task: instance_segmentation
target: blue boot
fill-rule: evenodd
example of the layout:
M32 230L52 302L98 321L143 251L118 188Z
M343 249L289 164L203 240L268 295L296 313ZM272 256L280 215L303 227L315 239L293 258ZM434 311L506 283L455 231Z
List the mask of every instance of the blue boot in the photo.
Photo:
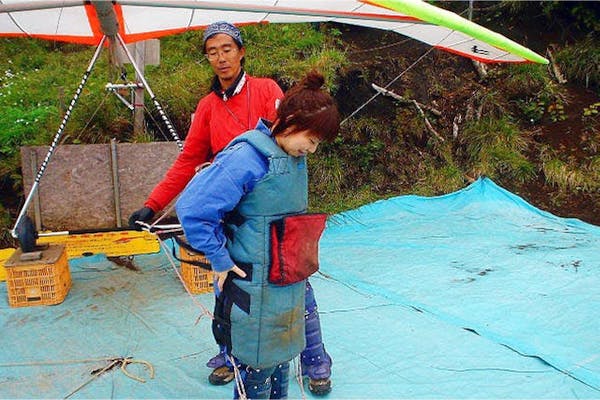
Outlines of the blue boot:
M225 385L232 381L235 377L233 369L229 361L226 356L227 350L225 346L220 345L220 349L219 353L210 359L206 364L206 366L213 369L211 373L208 378L209 382L213 385L222 386L220 385Z
M289 362L285 362L275 367L262 369L254 369L251 367L241 365L240 372L246 396L249 399L286 399L288 394ZM240 396L236 385L234 392L234 399L239 399Z
M226 350L225 346L224 346L219 345L220 349L219 353L210 359L206 364L206 366L213 369L221 367L226 365Z
M312 287L307 280L305 303L305 328L306 346L301 355L302 374L308 376L309 380L308 388L314 395L325 395L331 391L331 379L330 381L332 360L325 350L321 334L320 321Z

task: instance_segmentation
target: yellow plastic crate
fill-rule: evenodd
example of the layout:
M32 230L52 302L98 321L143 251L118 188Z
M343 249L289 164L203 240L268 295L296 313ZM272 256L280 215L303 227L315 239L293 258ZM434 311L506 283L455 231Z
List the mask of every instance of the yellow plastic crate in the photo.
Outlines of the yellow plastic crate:
M22 258L33 254L26 252L24 257L21 249L17 249L5 264L9 306L14 307L19 307L41 305L52 305L60 303L64 300L71 286L71 278L65 245L50 245L40 251L39 258L32 259Z
M194 252L186 249L180 245L181 273L183 280L189 291L193 294L209 293L213 291L213 276L212 272L201 267L184 262L187 261L199 261L210 265L210 263L203 254Z

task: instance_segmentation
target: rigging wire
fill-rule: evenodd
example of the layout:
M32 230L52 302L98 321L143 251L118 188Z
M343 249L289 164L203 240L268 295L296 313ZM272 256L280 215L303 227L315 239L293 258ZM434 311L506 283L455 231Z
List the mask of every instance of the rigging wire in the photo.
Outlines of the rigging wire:
M358 50L348 51L347 54L357 54L381 50L389 48L396 46L401 45L412 40L412 39L408 38L403 40L397 41L393 43L381 46Z
M147 114L154 124L154 126L158 131L164 140L168 141L172 141L171 139L162 128L161 125L154 116L149 108L144 104L144 109L146 116Z
M434 47L430 47L429 49L414 62L403 71L386 85L383 88L387 89L401 77L409 71L432 51L433 51ZM381 92L378 92L375 94L365 102L361 105L340 123L340 126L344 124L344 123L355 115L381 94Z
M85 125L80 131L78 135L79 136L81 136L90 124L95 116L103 105L109 95L109 93L105 93L105 94L99 105L96 108L89 118ZM66 137L62 139L64 143L64 140Z
M450 30L448 34L442 38L435 44L430 44L428 50L423 54L403 71L386 85L385 84L384 89L387 89L401 77L414 67L440 44L454 33L454 30ZM341 127L344 123L355 115L367 105L380 95L382 94L382 92L378 92L375 94L360 106L340 123ZM463 14L469 10L467 9L460 14Z

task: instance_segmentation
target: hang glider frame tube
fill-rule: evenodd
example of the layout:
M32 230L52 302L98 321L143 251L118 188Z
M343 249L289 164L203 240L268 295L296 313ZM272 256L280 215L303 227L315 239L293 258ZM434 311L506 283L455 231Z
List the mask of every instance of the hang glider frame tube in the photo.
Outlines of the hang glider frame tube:
M142 71L138 66L130 52L121 36L117 34L116 37L136 72L138 77L149 95L155 107L159 113L162 119L174 140L175 140L180 151L184 150L183 149L183 143L179 137L172 124L155 95L145 78Z
M0 4L0 13L27 11L50 9L56 8L58 4L62 7L73 7L80 6L85 2L81 0L64 0L59 3L57 1L47 0L45 1L25 1L8 4Z
M118 0L116 3L122 6L163 7L190 9L231 11L269 13L285 15L301 15L315 17L340 18L362 20L367 16L373 20L392 22L395 21L409 21L418 24L424 22L413 17L405 15L394 15L382 13L372 14L374 13L365 14L331 10L323 11L308 9L300 7L280 7L261 4L246 4L216 1L206 1L172 0L168 1L160 0Z
M111 83L107 83L105 87L106 90L112 92L130 111L134 111L135 107L117 91L120 89L125 89L129 90L136 89L140 89L144 86L140 83L116 84Z
M72 99L60 125L55 135L47 153L38 171L31 188L11 232L11 236L16 239L18 238L18 229L19 225L24 219L28 209L38 189L40 181L44 173L53 154L56 149L63 134L67 123L89 77L99 57L105 42L108 37L104 34L92 58ZM139 77L142 85L147 91L151 98L163 121L169 130L180 151L183 149L183 143L179 137L173 126L144 77L143 73L138 67L135 61L122 38L117 33L116 37Z
M18 238L17 229L22 221L23 221L30 204L38 188L39 183L54 152L64 132L67 123L83 89L89 77L94 66L98 59L105 41L106 41L107 37L103 36L91 60L73 97L62 120L46 155L38 171L28 195L11 232L12 238Z

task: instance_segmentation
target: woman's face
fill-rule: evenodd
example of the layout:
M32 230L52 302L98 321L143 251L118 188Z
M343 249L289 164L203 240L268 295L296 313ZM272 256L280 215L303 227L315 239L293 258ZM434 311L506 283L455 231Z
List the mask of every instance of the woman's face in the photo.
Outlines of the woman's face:
M314 153L321 141L317 135L312 130L297 130L296 126L292 126L287 128L284 132L276 136L276 143L288 154L295 157L304 156L310 153Z

